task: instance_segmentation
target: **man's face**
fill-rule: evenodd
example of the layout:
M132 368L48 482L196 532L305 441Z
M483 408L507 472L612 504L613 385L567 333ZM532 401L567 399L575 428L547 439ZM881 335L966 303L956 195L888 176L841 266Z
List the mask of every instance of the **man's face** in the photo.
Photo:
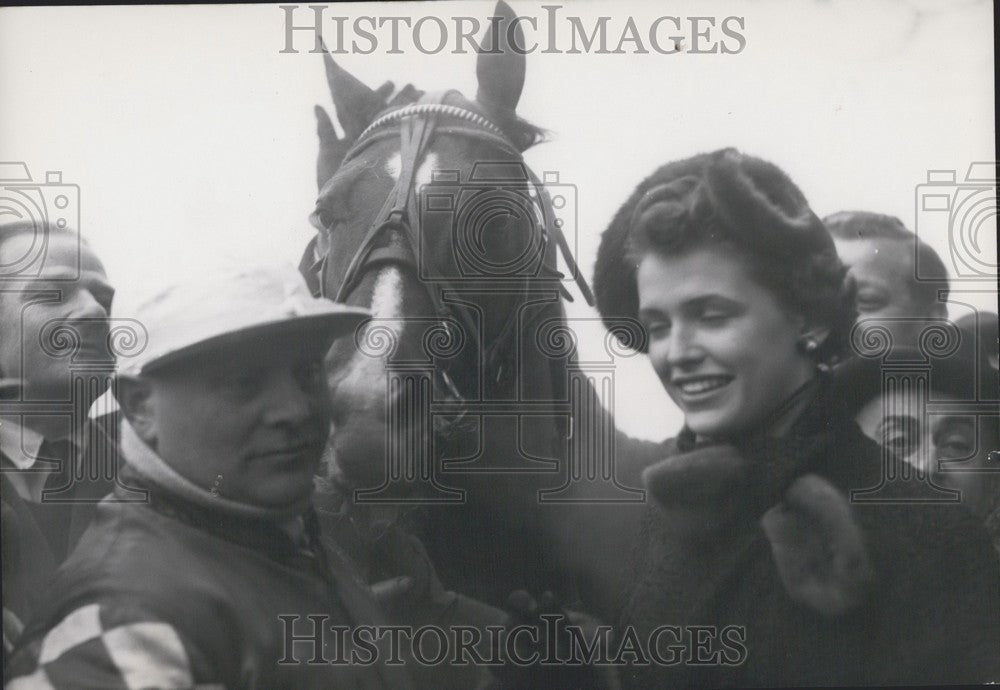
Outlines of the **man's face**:
M151 426L141 435L170 466L202 488L237 502L280 509L308 499L313 490L313 480L329 431L329 399L323 367L324 345L286 336L282 338L230 345L192 357L150 377Z
M855 417L864 434L890 451L900 459L926 472L936 485L961 491L961 501L973 511L981 513L991 504L990 497L984 495L985 479L989 476L980 470L989 467L990 452L997 449L995 420L966 415L948 415L928 414L916 393L895 391L885 396L877 396L866 404ZM931 394L935 401L955 401L955 396L935 392Z
M917 346L920 333L927 324L926 319L944 315L943 305L926 305L915 298L913 288L915 280L912 244L904 241L877 239L846 240L835 238L836 249L842 261L848 268L857 285L856 305L859 321L879 323L892 332L895 346Z
M70 390L70 366L74 359L105 360L109 357L107 347L108 317L114 292L108 282L103 266L94 253L73 236L53 233L49 237L47 252L38 277L26 283L0 283L0 373L4 378L21 380L25 399L66 399ZM26 232L7 238L0 246L0 265L12 265L31 250L36 236ZM60 336L61 329L54 329L57 323L63 323L73 334L68 340ZM71 339L78 339L78 346L66 347Z

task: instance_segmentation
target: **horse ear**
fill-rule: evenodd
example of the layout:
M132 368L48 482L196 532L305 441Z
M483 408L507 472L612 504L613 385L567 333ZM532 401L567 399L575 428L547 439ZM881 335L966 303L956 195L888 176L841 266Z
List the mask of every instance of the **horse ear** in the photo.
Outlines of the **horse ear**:
M477 72L478 88L476 99L482 104L510 115L515 111L524 85L526 62L523 52L524 40L523 32L519 24L514 25L514 37L509 36L509 30L516 17L511 7L502 0L498 0L494 13L501 20L496 28L491 24L483 43L477 62ZM508 39L515 40L518 50L513 49ZM497 39L498 45L491 45L493 37Z
M384 86L377 92L372 90L336 63L327 51L323 55L327 81L330 89L338 119L348 140L353 141L358 137L384 106Z
M317 105L313 108L317 119L317 132L319 140L319 152L317 160L317 183L318 189L322 189L325 184L340 166L348 149L348 142L338 137L328 114L321 106Z

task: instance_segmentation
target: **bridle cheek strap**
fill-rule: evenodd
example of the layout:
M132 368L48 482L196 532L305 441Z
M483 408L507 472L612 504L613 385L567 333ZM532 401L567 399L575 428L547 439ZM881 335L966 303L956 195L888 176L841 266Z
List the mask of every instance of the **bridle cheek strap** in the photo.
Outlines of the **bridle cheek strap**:
M418 118L408 118L400 121L400 150L401 168L398 180L363 238L346 271L334 300L342 303L355 288L363 266L367 263L376 240L385 231L397 230L405 234L414 252L419 251L419 238L411 227L413 183L425 150L431 139L437 120L433 114ZM436 99L430 102L440 102L446 97L447 91L424 95L421 102L430 97ZM392 257L384 256L382 260L399 258L394 251Z
M418 228L419 214L415 177L437 125L437 115L432 109L418 116L400 120L400 150L401 168L398 180L362 240L346 271L334 301L343 302L355 288L365 266L381 262L413 265L419 278L421 261L431 275L439 275L430 256L422 253ZM438 291L430 286L426 291L444 328L448 331L452 315ZM383 233L393 231L402 234L409 244L409 250L396 245L374 249L376 241ZM477 340L478 326L466 311L461 309L454 312L473 339ZM442 104L449 92L428 93L420 99L419 104Z
M547 213L546 217L545 230L547 237L555 238L557 247L587 304L592 308L597 304L592 291L579 268L565 235L552 213ZM552 209L553 205L548 190L531 169L526 168L530 181L541 196L540 202L543 208ZM572 295L560 284L561 292L568 301L573 301ZM553 257L552 269L555 269L555 257Z

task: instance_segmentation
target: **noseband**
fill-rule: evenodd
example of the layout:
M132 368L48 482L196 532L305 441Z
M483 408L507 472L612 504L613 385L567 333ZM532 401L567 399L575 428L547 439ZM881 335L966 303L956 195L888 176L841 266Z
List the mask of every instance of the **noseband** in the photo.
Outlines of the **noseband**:
M374 143L394 135L397 124L400 141L401 170L397 181L355 252L333 297L334 301L344 302L357 287L369 267L378 263L395 263L417 268L418 256L433 276L441 276L426 253L421 256L418 198L414 184L416 173L436 132L486 142L494 148L521 161L521 153L497 126L481 115L443 102L450 92L439 92L424 95L418 102L383 115L366 128L344 158L346 164ZM554 266L555 256L547 251L550 239L554 239L588 303L594 305L593 297L573 258L561 229L556 223L552 213L544 213L552 207L547 192L534 174L524 166L535 193L531 195L536 205L537 222L532 230L544 256L542 266L550 279L563 277ZM515 320L513 316L506 321L501 334L484 348L477 326L466 309L450 309L440 291L433 283L421 282L446 333L451 335L449 324L457 318L482 353L484 366L495 360L501 350L508 348ZM380 247L375 246L384 233L394 233L407 241L404 246L392 242ZM325 273L328 262L324 256L320 267L319 286L321 295L328 298ZM458 400L464 400L447 373L442 371L445 384ZM572 300L564 285L558 283L563 295ZM456 123L440 124L439 118L447 118Z

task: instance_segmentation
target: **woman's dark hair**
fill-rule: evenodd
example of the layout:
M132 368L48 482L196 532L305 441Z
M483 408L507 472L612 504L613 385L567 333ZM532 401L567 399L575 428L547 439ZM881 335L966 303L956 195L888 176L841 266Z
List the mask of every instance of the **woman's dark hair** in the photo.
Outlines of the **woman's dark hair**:
M818 361L831 363L849 354L849 333L856 316L853 303L853 284L845 280L846 270L838 258L832 238L791 179L775 165L730 148L669 163L644 180L617 213L602 236L595 269L594 288L598 310L611 330L616 318L638 316L638 296L635 273L644 254L678 255L696 248L726 246L736 250L744 260L754 280L770 291L789 312L803 315L810 325L830 328L829 336L815 354Z

